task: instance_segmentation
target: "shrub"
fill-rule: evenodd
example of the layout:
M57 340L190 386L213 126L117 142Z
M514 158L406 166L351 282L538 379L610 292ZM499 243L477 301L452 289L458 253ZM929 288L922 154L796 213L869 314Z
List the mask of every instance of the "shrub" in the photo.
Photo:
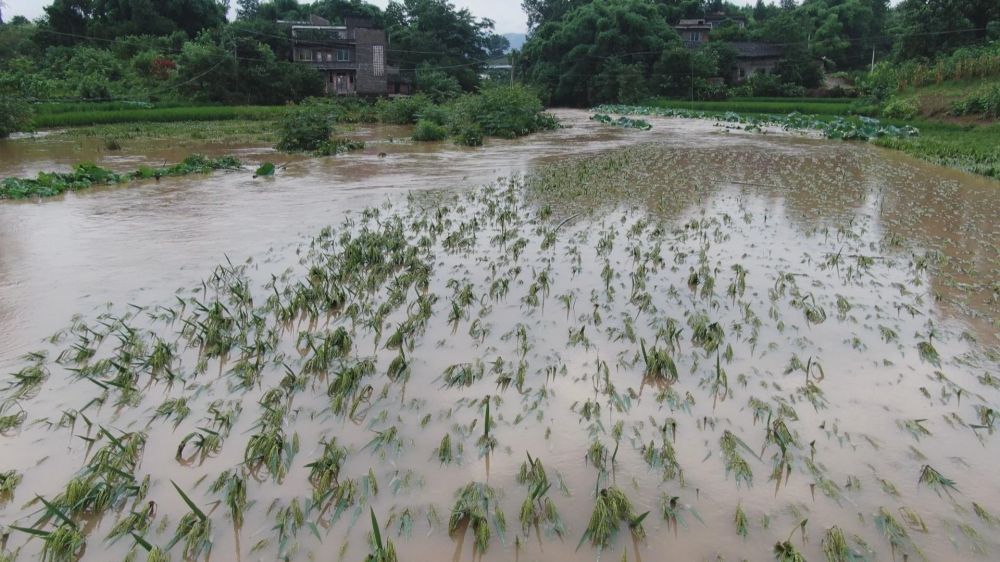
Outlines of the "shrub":
M425 121L433 123L437 125L443 126L447 125L450 117L449 111L447 107L439 105L427 105L419 114L419 121Z
M436 70L427 65L417 68L415 84L417 91L425 95L432 101L437 104L443 103L451 100L461 95L462 91L461 85L457 79L440 70Z
M477 123L466 122L454 127L455 143L463 146L476 147L483 145L483 133L482 129Z
M954 103L951 109L951 114L956 116L971 115L979 115L994 119L1000 118L1000 83L996 83Z
M431 103L430 99L423 95L418 94L410 97L403 97L392 99L380 99L375 105L375 113L379 122L390 124L415 124L419 119L420 113L426 109Z
M32 112L31 108L23 102L12 98L0 97L0 138L6 138L12 133L28 129L31 122Z
M892 98L883 106L882 115L886 118L895 119L910 120L915 119L919 112L919 108L916 102L912 99L906 99Z
M280 123L279 141L275 148L285 151L315 151L320 149L324 144L328 143L333 132L333 126L329 108L321 104L306 104L287 112Z
M512 86L487 87L477 94L463 96L450 105L452 115L449 124L450 132L457 137L467 136L470 140L474 139L477 128L480 135L508 138L514 138L557 126L554 119L544 114L542 102L534 91L524 86L516 85ZM461 143L472 146L476 144ZM478 127L472 128L472 123Z
M447 131L442 125L426 120L419 120L413 134L413 140L418 141L440 141L445 139L447 135Z
M352 97L339 97L337 98L325 98L321 101L326 104L329 108L334 121L338 123L373 123L378 121L378 116L374 105L360 98Z

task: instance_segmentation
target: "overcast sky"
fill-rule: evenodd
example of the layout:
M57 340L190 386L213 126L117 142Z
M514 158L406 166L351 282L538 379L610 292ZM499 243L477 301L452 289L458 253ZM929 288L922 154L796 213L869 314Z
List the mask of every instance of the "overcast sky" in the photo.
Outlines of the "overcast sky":
M492 19L496 24L496 32L501 33L522 33L526 31L526 17L521 9L519 0L451 0L458 7L468 7L478 17ZM6 21L15 15L21 15L34 19L42 15L44 6L50 4L51 0L0 0L5 4L4 17ZM383 8L387 5L389 0L368 0ZM756 0L730 0L738 4L753 4Z

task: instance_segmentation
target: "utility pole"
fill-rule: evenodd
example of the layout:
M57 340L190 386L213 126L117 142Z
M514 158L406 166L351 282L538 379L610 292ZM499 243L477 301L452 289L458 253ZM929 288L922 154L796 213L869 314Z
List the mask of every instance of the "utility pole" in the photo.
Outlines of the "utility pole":
M876 55L876 49L873 45L872 52L871 72L874 72L875 61Z

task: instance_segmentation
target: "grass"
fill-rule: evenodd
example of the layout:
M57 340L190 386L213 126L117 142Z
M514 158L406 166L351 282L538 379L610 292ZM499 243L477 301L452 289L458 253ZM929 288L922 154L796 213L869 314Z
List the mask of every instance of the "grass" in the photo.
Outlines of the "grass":
M1000 123L963 125L925 121L920 121L913 124L920 130L920 136L904 138L879 138L872 142L878 146L901 151L918 158L942 165L993 178L1000 179Z
M40 112L33 119L33 128L40 129L63 127L75 127L129 123L168 123L239 120L246 121L265 121L274 120L282 116L286 110L284 106L210 106L166 107L143 109L109 109L98 106L97 108L78 107L62 111Z
M136 144L128 141L151 139L169 139L183 141L274 144L277 138L277 123L273 120L264 120L254 121L238 119L231 120L164 122L148 123L140 122L104 124L69 128L54 134L55 138L96 138L116 141L124 150Z

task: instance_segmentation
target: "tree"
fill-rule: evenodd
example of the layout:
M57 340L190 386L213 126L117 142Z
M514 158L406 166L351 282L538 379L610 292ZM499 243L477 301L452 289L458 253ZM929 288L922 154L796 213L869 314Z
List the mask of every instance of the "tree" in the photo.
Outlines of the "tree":
M523 51L526 81L539 87L551 103L570 105L591 105L637 95L637 89L625 87L625 80L638 81L640 86L651 77L654 64L665 50L680 45L679 35L667 23L654 3L649 0L607 0L583 5L568 12L561 19L545 23L532 34Z
M237 19L242 20L252 20L257 18L261 8L261 4L260 0L237 0Z
M411 71L424 64L438 68L457 79L464 89L471 90L478 84L480 73L489 54L486 47L493 32L493 22L487 19L480 20L474 17L468 9L459 10L448 0L403 0L403 2L391 1L386 10L385 18L393 46L389 54L390 63Z
M504 36L496 34L491 34L487 39L485 46L488 52L489 57L494 58L498 58L503 56L511 49L510 41Z
M180 30L193 39L200 30L218 27L226 23L227 4L218 0L55 0L51 5L46 7L44 28L63 35L49 35L48 40L55 44L68 44L77 42L79 36L113 39L129 35L142 35L165 36Z
M530 31L539 28L544 23L557 21L570 11L583 5L589 2L587 0L522 0L522 8L528 17L528 27Z
M1000 21L1000 4L994 0L904 0L896 9L897 22L891 31L895 39L893 50L895 58L902 59L917 57L931 57L977 41L986 37L989 21Z

